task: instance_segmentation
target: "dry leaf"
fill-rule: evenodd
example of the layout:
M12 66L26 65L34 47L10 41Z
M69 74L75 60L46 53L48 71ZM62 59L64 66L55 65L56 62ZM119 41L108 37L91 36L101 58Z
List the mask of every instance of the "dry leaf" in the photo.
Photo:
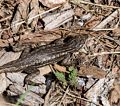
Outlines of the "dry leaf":
M88 90L86 94L86 97L90 99L89 100L93 101L91 102L91 103L93 106L96 104L97 104L98 105L100 106L99 102L100 104L100 100L103 105L104 106L110 106L110 104L107 98L107 96L113 85L114 81L115 80L111 77L113 76L112 73L108 73L110 74L105 78L103 78L98 81L97 82L97 83ZM86 106L89 106L90 105L88 102ZM92 102L95 103L95 104L93 104L92 104Z
M11 61L18 59L21 53L22 52L15 52L17 53L11 52L8 52L4 53L4 54L0 59L0 66L1 66Z
M67 72L66 67L58 65L59 64L54 64L54 68L59 71L62 72Z
M120 85L119 80L120 82L120 78L119 75L117 80L117 77L114 83L113 88L110 93L109 102L110 100L111 106L113 105L111 104L117 103L118 103L118 102L120 99Z
M13 17L11 25L13 32L16 33L18 32L20 27L22 24L22 23L26 22L27 24L31 24L32 29L33 28L36 27L38 20L39 17L36 17L36 14L37 16L40 12L41 14L41 11L39 7L39 1L37 0L21 0L18 6L14 16Z
M17 95L26 93L23 101L20 102L20 103L25 105L26 106L26 105L29 106L36 106L37 105L38 106L38 104L43 103L44 103L44 99L43 99L38 95L40 90L41 89L43 89L41 87L37 86L33 86L31 85L24 87L17 84L14 84L9 86L9 92L8 90L6 91L10 93L7 93L8 97L10 95L15 95L16 94ZM35 88L37 91L34 92ZM9 101L12 99L8 100L10 99L7 100ZM38 92L38 93L35 92L39 91ZM30 92L27 92L28 91Z
M27 22L29 26L30 23L32 28L33 28L37 27L37 24L39 17L36 17L37 15L43 12L43 9L41 8L39 8L39 1L37 0L31 0L30 4L29 5L31 9L30 13L29 11Z
M47 74L51 72L51 67L50 69L49 65L42 67L39 68L40 72L41 77L42 76Z
M66 2L66 0L39 0L42 4L50 8L57 6Z
M0 94L4 92L8 85L7 84L7 79L4 73L3 73L1 74L0 75L0 87L1 85L0 90Z
M115 35L116 36L120 36L120 32L119 27L117 29L116 27L113 31L113 32Z
M101 69L94 66L88 66L90 67L82 66L81 66L79 71L79 75L84 76L91 76L98 79L103 78L104 78L107 73Z
M14 16L13 17L11 25L12 31L15 33L17 33L21 25L21 22L26 20L27 19L28 11L29 4L30 0L22 0L18 1L20 2L18 5L18 7L17 5L15 9L18 9L14 11L16 11Z
M94 16L88 21L87 21L85 25L87 26L85 27L91 28L100 22L101 18L102 17L98 17Z
M120 94L119 93L115 88L112 92L111 90L110 101L111 105L113 103L117 103L120 98ZM119 89L120 91L120 86Z
M2 66L2 65L14 60L16 60L18 57L19 59L19 57L21 53L22 52L17 53L11 52L5 52L5 54L2 50L1 53L3 53L3 54L0 59L0 66ZM0 74L0 83L1 87L0 88L0 92L3 92L11 82L6 78L5 73L1 73L3 74Z
M46 16L48 17L43 18L44 23L45 21L45 26L44 30L50 30L58 27L68 22L73 19L74 11L72 8L71 10L69 6L68 9L70 10L65 9L68 11L63 11L52 15Z

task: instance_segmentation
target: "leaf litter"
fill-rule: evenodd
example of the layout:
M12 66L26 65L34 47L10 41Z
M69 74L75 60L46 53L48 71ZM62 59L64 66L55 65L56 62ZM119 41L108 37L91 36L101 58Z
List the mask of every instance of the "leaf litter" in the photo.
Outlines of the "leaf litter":
M1 74L0 81L1 86L0 89L1 97L0 101L0 105L6 106L10 103L13 103L17 105L21 105L36 106L40 105L49 106L61 106L65 105L67 106L71 105L76 106L120 106L120 38L119 23L120 1L118 0L114 1L110 0L16 0L1 0L0 3L0 65L2 65L19 58L22 52L15 52L11 51L10 47L14 46L18 42L27 45L31 44L33 48L42 45L48 44L59 38L64 38L68 36L78 36L86 34L90 36L87 39L80 52L72 54L72 58L78 61L72 64L73 67L71 75L69 71L70 66L61 66L57 64L43 67L39 68L40 74L33 81L42 83L38 86L30 85L24 85L24 79L26 75L25 73L11 73ZM75 86L72 85L72 83L76 82ZM56 78L54 74L52 74L56 72ZM3 99L5 100L3 103ZM63 83L60 82L63 81Z

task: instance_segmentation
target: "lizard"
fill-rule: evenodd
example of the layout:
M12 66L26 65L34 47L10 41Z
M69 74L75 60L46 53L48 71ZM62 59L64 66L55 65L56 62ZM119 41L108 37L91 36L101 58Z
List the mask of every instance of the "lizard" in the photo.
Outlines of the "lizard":
M68 41L61 44L49 44L41 46L37 48L31 52L21 58L18 59L5 64L2 66L0 66L0 74L2 73L19 72L24 71L28 74L25 79L25 83L31 84L32 82L29 80L31 79L35 77L35 76L39 74L40 71L37 68L45 66L51 64L56 63L62 60L67 57L69 53L74 53L74 52L79 50L85 42L85 41L88 37L87 35L83 35L81 36L76 36L71 38L73 39L68 40ZM31 70L33 71L30 71Z

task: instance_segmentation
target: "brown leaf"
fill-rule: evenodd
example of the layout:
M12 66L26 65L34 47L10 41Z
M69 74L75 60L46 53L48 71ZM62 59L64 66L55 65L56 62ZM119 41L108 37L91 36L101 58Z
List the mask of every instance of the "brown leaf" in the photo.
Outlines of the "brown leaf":
M73 19L74 11L69 4L64 5L64 8L60 11L55 14L50 15L43 18L44 23L45 21L45 26L44 30L51 30L56 28L62 25L63 25L68 22L72 20Z
M89 75L95 78L99 79L104 78L107 73L101 69L94 66L88 66L90 67L82 66L81 66L79 71L79 75L82 76L88 76Z
M14 16L13 17L12 21L11 26L13 32L16 33L18 32L21 25L21 21L26 20L27 18L28 11L26 10L28 9L30 0L29 1L27 0L22 0L18 1L20 2L17 8L13 8L18 10L14 10L16 11ZM17 6L17 5L16 4L16 6ZM24 20L22 20L22 19L23 19Z
M56 33L51 31L48 31L44 32L44 31L34 33L36 32L33 33L28 31L27 31L21 36L20 40L22 40L19 42L26 43L30 43L31 42L32 43L45 42L49 43L55 40L56 39L60 38L61 37L58 33L56 36ZM0 47L2 47L9 46L9 42L11 44L15 41L13 40L17 41L19 40L19 36L15 36L14 39L12 38L10 38L7 40L0 39Z
M120 32L119 28L117 28L113 30L113 32L115 35L116 36L120 36Z
M39 17L36 17L37 15L43 12L43 9L41 8L39 8L39 1L37 0L31 0L31 1L29 5L31 9L31 10L28 15L27 23L32 25L30 26L33 28L37 26L37 24Z
M42 76L47 74L51 72L51 68L47 65L48 66L41 67L39 68L40 72L41 77Z
M59 71L62 72L67 72L66 67L58 65L59 64L54 64L54 68Z
M57 6L66 2L66 0L39 0L42 4L50 8Z
M120 83L118 86L118 84L114 86L114 88L110 93L110 100L109 98L111 105L113 103L117 103L120 98L120 90L119 92L120 88Z
M90 20L85 23L87 24L85 24L87 28L91 28L99 23L101 19L101 17L99 17L93 16Z

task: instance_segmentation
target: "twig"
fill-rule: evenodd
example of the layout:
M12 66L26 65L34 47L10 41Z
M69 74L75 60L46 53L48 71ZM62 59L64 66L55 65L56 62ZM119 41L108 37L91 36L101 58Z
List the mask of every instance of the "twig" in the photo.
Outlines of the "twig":
M48 13L49 12L54 10L60 7L61 7L61 5L56 7L55 7L48 10L42 13L35 16L28 19L28 21L32 20L38 17Z
M80 99L94 104L97 106L102 106L99 104L97 104L87 99L77 96L73 95L69 93L66 94L72 97ZM65 92L65 91L64 90L64 92Z
M83 1L84 0L77 0L76 4L81 3L86 4L94 5L95 6L99 6L107 8L112 8L119 9L115 11L105 19L97 25L90 29L95 31L106 30L113 30L116 28L110 29L101 29L104 28L105 24L106 25L116 17L117 17L117 14L119 14L120 8L120 7L112 6L104 5L92 3ZM74 1L71 1L71 2L75 4ZM77 2L78 2L79 3L77 3Z
M92 29L92 30L97 31L99 29L105 28L103 27L106 25L116 17L117 17L117 14L119 14L120 9L113 12L113 13L106 18L96 26L93 28Z
M91 30L98 31L112 31L116 29L114 28L107 28L101 29L103 28L98 28L96 29L97 28Z
M88 55L89 57L96 56L104 55L111 54L120 54L120 51L115 51L117 52L107 52L95 53L92 55Z
M104 38L106 38L110 40L115 42L116 44L120 46L120 41L119 40L115 40L115 39L109 36L105 35Z
M4 21L11 18L13 16L11 15L9 16L8 16L4 18L0 19L0 22Z
M120 7L112 6L99 4L94 3L86 2L82 0L75 0L77 1L76 4L80 3L84 4L95 5L93 6L98 6L106 8L109 8L120 9ZM70 1L70 2L75 4L75 1Z
M48 106L49 104L49 97L52 90L51 87L45 97L44 105L42 106Z
M68 86L60 102L58 106L61 106L61 104L63 101L65 97L69 90L69 86Z
M28 21L29 21L41 16L42 18L42 14L43 15L58 8L61 6L56 6L58 7L55 7L44 12L34 16L34 17L29 18ZM27 21L22 21L20 22L19 22L11 26L11 27L20 25L26 22Z

